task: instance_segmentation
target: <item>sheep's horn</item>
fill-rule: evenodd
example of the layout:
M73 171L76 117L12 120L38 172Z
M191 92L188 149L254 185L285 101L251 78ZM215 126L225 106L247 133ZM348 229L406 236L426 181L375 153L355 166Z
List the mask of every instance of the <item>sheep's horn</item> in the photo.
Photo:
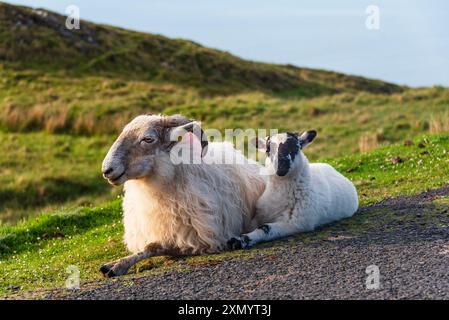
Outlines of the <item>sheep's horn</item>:
M176 137L181 136L184 131L191 132L198 138L201 143L202 150L201 154L202 158L207 152L208 144L208 140L206 135L202 129L199 123L195 121L193 121L181 126L177 127L172 130L171 136L175 136ZM194 130L197 125L200 129L200 137L198 130Z

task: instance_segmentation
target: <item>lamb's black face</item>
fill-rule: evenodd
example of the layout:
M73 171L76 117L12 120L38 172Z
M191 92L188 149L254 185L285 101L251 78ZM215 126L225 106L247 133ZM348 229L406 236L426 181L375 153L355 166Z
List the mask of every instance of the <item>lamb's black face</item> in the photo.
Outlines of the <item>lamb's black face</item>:
M296 156L299 152L300 148L298 137L296 134L287 132L285 141L279 143L277 156L278 162L276 173L279 176L284 176L288 173L291 168Z
M272 172L279 176L286 176L296 165L299 152L313 140L316 135L316 131L308 131L300 136L296 133L289 132L275 135L266 140L266 151L267 155L266 162L266 166Z
M267 168L269 165L274 173L279 176L285 176L291 169L295 159L298 154L300 149L300 145L297 133L285 133L279 134L267 139L266 143L267 163Z

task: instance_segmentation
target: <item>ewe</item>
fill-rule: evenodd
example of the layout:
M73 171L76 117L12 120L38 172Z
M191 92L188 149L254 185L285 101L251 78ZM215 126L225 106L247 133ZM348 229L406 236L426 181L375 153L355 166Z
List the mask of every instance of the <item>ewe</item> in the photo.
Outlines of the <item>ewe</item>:
M260 227L251 232L231 239L227 244L232 248L247 248L259 242L268 241L298 233L314 230L318 226L352 216L358 209L358 197L354 185L346 178L329 165L322 163L310 164L301 150L311 143L316 135L316 131L308 131L299 136L295 133L285 133L275 135L265 141L257 140L258 145L267 151L266 166L268 173L273 173L269 177L265 191L257 203L257 212L253 224Z
M229 238L250 231L249 225L255 213L255 204L265 188L265 181L260 175L260 166L254 162L250 162L229 143L208 143L202 130L197 130L197 124L182 116L141 115L126 126L110 149L103 162L102 172L112 185L124 184L125 193L123 203L125 235L124 240L128 248L133 254L122 259L103 265L100 270L105 276L110 277L125 274L130 267L142 259L158 255L177 255L211 253L223 250ZM199 164L173 162L172 153L187 137L187 143L196 140L197 145L201 140ZM244 164L221 164L213 161L223 156L238 159ZM184 137L179 143L177 137Z

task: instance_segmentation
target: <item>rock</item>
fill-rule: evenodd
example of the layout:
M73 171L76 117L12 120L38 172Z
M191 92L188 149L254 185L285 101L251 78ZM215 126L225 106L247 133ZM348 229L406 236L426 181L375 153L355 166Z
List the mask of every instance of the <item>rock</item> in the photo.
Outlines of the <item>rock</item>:
M312 107L309 111L309 115L312 116L317 116L321 114L322 114L322 110L320 108L316 107Z
M8 284L8 289L12 291L17 291L21 289L21 286L12 284L10 284L9 286Z
M391 161L393 164L397 164L403 162L403 159L398 156L394 157L391 159Z

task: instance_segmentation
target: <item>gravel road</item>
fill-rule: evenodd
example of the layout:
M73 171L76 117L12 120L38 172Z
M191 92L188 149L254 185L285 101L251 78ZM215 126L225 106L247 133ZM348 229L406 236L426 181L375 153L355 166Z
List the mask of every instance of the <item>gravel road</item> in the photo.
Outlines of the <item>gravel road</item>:
M256 299L449 299L449 204L434 202L440 196L449 196L449 185L442 188L426 192L416 196L391 198L374 205L361 208L354 218L356 224L375 224L371 227L347 230L345 223L331 228L326 237L319 236L322 229L312 233L308 242L296 237L265 245L272 248L268 253L261 250L250 259L232 259L209 265L194 267L188 272L172 271L164 274L126 278L89 284L80 290L72 292L58 290L47 292L46 299ZM367 267L377 265L380 276L380 289L366 289Z

